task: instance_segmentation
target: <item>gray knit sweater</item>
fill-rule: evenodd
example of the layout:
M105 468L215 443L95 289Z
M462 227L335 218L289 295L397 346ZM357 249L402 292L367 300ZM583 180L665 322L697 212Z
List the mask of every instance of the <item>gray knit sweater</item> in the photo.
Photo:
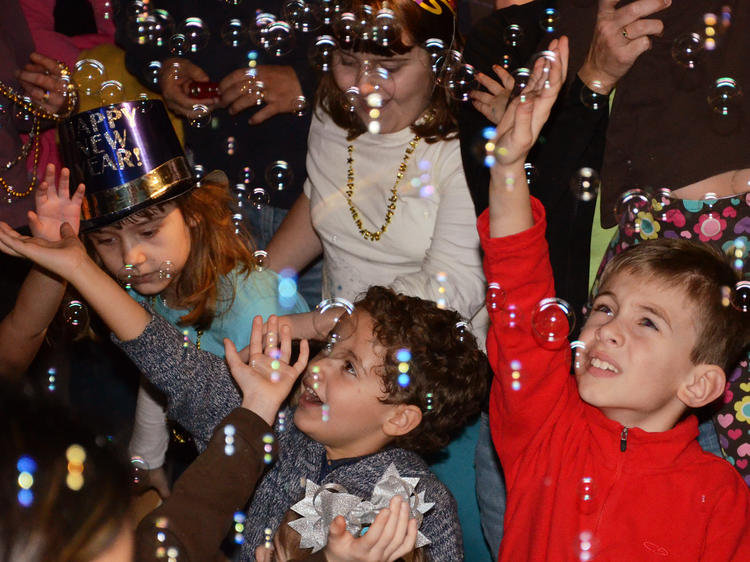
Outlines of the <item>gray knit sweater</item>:
M293 410L288 410L285 417L285 429L275 428L279 456L258 485L249 508L241 560L254 560L254 549L264 540L264 528L276 529L291 506L304 496L304 479L310 479L316 483L339 483L350 493L369 500L375 484L393 462L402 477L420 477L416 492L425 491L425 500L436 504L424 517L420 530L431 542L426 551L431 561L463 561L461 532L455 500L447 489L429 470L428 466L417 454L403 449L388 448L332 470L322 481L318 482L324 456L324 446L309 438L293 425ZM179 423L192 434L200 451L204 450L216 426L227 414L241 403L240 394L223 359L190 346L184 347L182 334L159 315L155 315L139 338L125 342L115 340L154 385L167 395L168 402L168 416Z

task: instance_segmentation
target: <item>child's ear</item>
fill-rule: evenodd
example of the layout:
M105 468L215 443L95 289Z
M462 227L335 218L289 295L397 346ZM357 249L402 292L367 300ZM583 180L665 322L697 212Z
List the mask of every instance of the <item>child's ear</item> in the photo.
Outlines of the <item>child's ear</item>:
M695 367L688 378L679 388L677 394L678 399L690 408L699 408L714 401L723 394L726 382L726 376L722 368L716 365L706 364L700 364Z
M422 416L422 412L416 405L404 404L398 404L391 413L384 423L382 429L389 437L396 437L405 435L418 426L421 422Z

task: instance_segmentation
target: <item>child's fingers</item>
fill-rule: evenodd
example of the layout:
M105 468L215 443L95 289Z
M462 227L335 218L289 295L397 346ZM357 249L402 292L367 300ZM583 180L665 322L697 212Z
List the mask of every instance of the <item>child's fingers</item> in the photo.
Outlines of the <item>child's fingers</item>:
M294 371L296 372L298 376L304 371L308 362L309 356L309 344L307 339L302 339L300 342L298 359L293 366Z
M256 355L261 354L263 350L263 321L261 316L254 316L252 323L252 327L249 348L249 357Z
M38 216L36 212L29 210L27 215L29 222L30 230L38 232L43 229L43 225Z
M391 499L388 510L389 515L383 526L377 545L379 549L382 549L383 554L387 553L390 549L390 544L396 535L397 530L401 513L402 502L400 496L395 496Z
M476 80L484 87L493 95L499 95L503 93L504 89L503 84L500 83L483 73L480 72L476 74Z
M291 355L291 329L289 325L282 325L280 328L280 352L279 359L284 363L289 363Z
M35 205L37 209L42 205L46 203L48 199L49 191L50 193L49 186L52 185L45 180L42 180L35 191Z
M393 553L401 547L406 536L408 528L408 524L410 519L410 512L408 504L400 496L396 496L402 501L394 502L395 496L391 501L391 508L392 512L395 516L390 517L394 520L394 531L384 553L386 558L391 559Z
M243 368L247 367L242 361L234 343L228 338L224 338L223 342L224 344L225 358L231 374L240 387L242 387L240 377Z
M407 523L407 533L402 542L394 552L390 553L388 560L390 561L394 561L404 557L415 549L418 529L417 528L417 519L409 519Z
M70 197L69 185L70 183L70 172L68 168L62 168L60 175L56 196L68 200Z
M267 328L265 336L265 347L264 351L267 355L271 356L277 353L279 338L279 332L278 317L275 315L271 315L266 322Z
M512 90L515 84L515 81L512 74L509 73L506 69L501 66L496 64L497 65L493 65L493 70L498 77L501 81L504 87L508 90Z
M80 205L84 197L86 188L84 183L80 183L77 187L71 199L75 204Z
M50 163L46 167L43 182L47 183L49 187L50 186L54 186L55 174L55 168L54 164Z
M387 544L387 540L380 540L382 539L390 521L397 518L392 517L392 511L388 508L382 508L365 534L357 540L364 548L370 551L377 549L384 552L384 545ZM387 531L392 534L392 530Z

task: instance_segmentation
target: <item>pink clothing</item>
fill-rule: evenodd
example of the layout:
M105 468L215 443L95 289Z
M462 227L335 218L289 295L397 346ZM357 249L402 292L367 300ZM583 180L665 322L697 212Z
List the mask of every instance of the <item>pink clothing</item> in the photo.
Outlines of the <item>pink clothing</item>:
M95 17L98 33L81 35L71 37L55 31L54 12L55 0L21 0L20 4L25 16L38 53L64 62L72 71L81 51L106 43L114 43L115 30L112 13L112 0L95 0L91 2ZM40 137L40 151L38 169L38 174L42 177L47 163L54 163L58 175L62 164L56 138L56 130L52 128L43 132ZM27 166L30 171L33 167L33 157L29 156Z

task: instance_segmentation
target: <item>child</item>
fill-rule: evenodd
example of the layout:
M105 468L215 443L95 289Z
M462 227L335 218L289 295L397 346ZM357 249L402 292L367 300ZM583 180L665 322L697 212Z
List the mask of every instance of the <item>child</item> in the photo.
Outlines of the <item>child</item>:
M491 427L508 485L508 506L500 559L643 560L666 556L680 560L747 560L750 555L750 493L727 462L703 452L696 441L698 421L687 411L714 401L724 391L724 367L734 361L748 341L748 322L739 311L722 305L722 286L734 286L732 269L709 249L682 240L647 243L614 259L605 272L591 314L582 330L575 363L575 379L569 376L570 354L565 343L537 342L532 329L546 333L565 315L539 314L538 302L553 295L553 283L544 238L544 209L538 201L529 197L522 162L547 117L564 77L567 60L567 38L549 44L555 56L544 79L546 88L534 89L511 102L498 127L488 210L478 219L488 281L498 283L506 295L505 310L490 310L489 357L496 375L491 394ZM537 64L534 85L542 82L541 68Z
M374 485L393 462L402 477L419 478L415 493L424 492L423 501L436 503L425 515L420 531L431 541L426 550L429 558L437 560L461 560L462 548L455 503L446 488L430 472L417 453L438 450L478 412L485 385L486 361L455 311L441 310L432 302L396 294L385 288L371 288L353 313L353 334L333 346L330 353L317 356L309 365L303 380L304 391L298 409L285 411L276 427L280 456L256 490L245 531L243 558L251 559L255 547L263 541L266 527L274 532L287 511L300 497L306 478L318 484L337 483L364 500L372 497ZM0 242L6 251L27 257L69 279L109 326L123 348L156 386L168 395L169 413L191 433L202 449L218 423L241 399L223 360L184 343L181 333L163 319L140 307L89 259L67 225L62 226L63 240L56 244L21 236L0 222ZM233 345L227 344L227 355L230 365L238 361ZM272 339L277 336L271 329L266 336Z
M140 154L138 161L159 165L149 172L145 168L146 188L142 177L134 177L125 185L136 185L133 191L149 189L148 184L159 169L185 159L160 102L125 102L113 108L98 108L75 116L76 123L67 127L63 136L71 161L88 155L78 167L89 189L84 203L82 229L90 252L101 266L128 288L130 295L140 302L148 301L152 309L181 330L198 348L223 356L223 338L245 343L249 340L250 330L249 318L289 312L306 312L307 306L297 293L280 297L279 278L273 271L257 269L249 238L233 224L232 202L225 173L217 172L208 173L197 189L195 179L189 173L176 178L167 177L156 192L139 193L138 204L122 196L123 185L119 174L105 184L96 172L110 169L105 165L91 165L90 153L82 155L80 147L89 143L91 128L106 139L114 134L131 152ZM149 469L145 478L164 498L169 492L162 466L169 439L163 407L142 384L139 390L130 454L143 459ZM97 151L111 152L111 162L123 161L122 148L117 142L96 143ZM131 147L138 140L142 144Z

